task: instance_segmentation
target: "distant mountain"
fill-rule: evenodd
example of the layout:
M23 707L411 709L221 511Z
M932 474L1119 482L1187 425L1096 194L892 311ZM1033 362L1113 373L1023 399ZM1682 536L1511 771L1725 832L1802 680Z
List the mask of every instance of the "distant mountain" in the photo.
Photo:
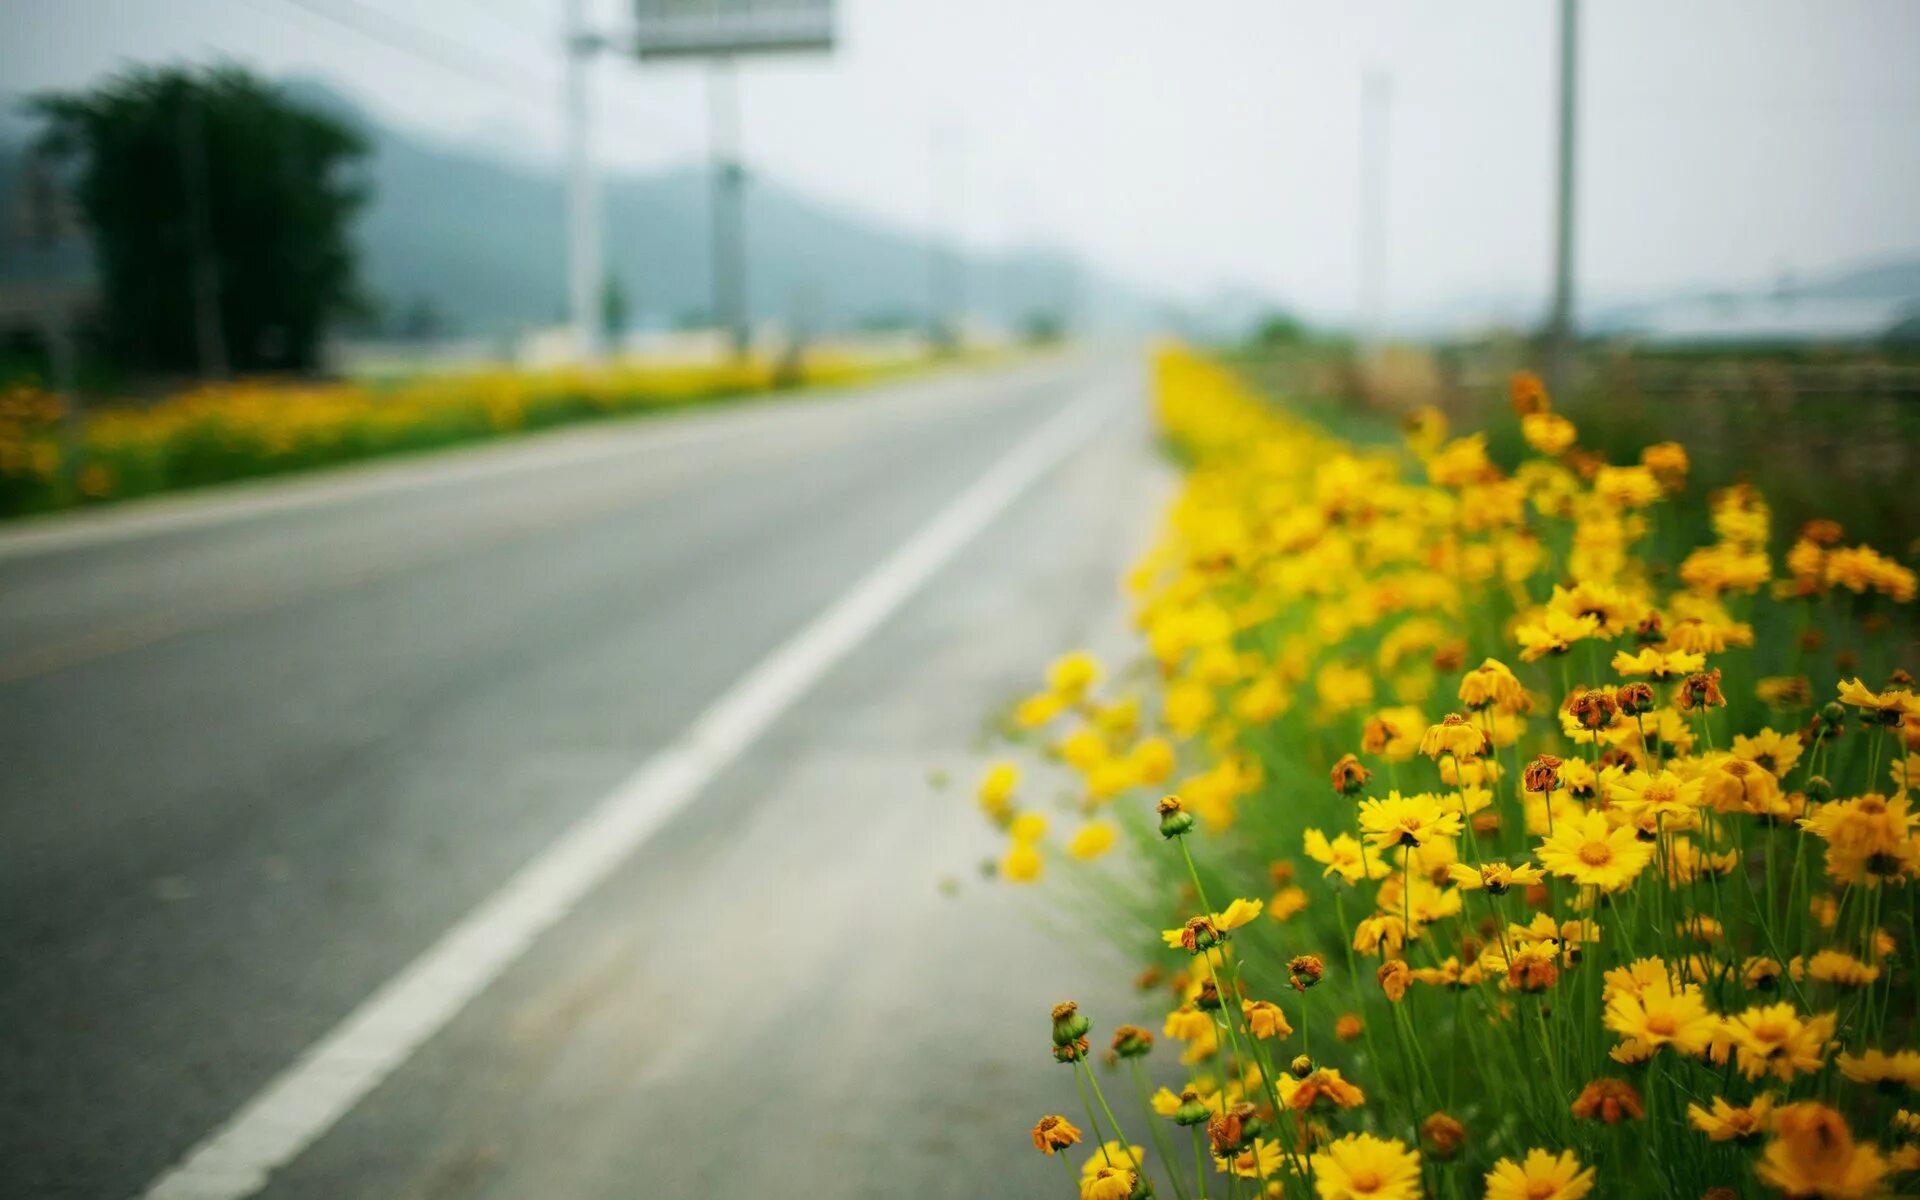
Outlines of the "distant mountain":
M371 293L394 312L426 303L453 328L476 333L557 320L565 311L565 195L558 172L545 172L420 139L381 125L324 85L296 80L286 90L362 128L374 148L367 168L374 198L359 222L363 280ZM746 271L751 309L756 319L799 319L815 329L926 320L931 250L925 237L818 201L764 177L752 176L745 189ZM705 314L711 307L709 201L710 175L703 165L647 174L611 174L601 179L606 263L639 318L659 323ZM1098 328L1141 325L1156 311L1153 301L1058 252L1036 250L1002 255L962 254L962 276L967 310L1011 327L1044 313Z
M432 142L385 126L324 83L297 79L282 84L288 93L361 129L373 149L364 167L373 198L356 225L362 285L390 326L404 319L431 320L443 333L488 334L560 321L566 312L565 197L559 174ZM924 236L802 194L769 178L753 176L744 199L749 300L755 319L799 320L813 330L924 323L928 316L932 249ZM711 306L708 170L694 165L650 174L608 174L601 179L606 267L625 295L636 323L665 324L706 315ZM966 311L1013 329L1040 315L1092 330L1139 329L1155 320L1160 307L1152 298L1057 251L959 255ZM69 245L53 256L30 253L17 244L18 222L5 210L19 191L21 147L32 127L10 121L0 128L0 287L29 276L85 274L89 269L84 245Z

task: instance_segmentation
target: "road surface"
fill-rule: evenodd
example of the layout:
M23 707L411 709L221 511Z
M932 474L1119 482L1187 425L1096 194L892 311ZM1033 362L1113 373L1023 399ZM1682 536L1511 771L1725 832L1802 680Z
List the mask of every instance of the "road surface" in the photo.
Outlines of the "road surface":
M807 399L583 429L492 447L0 532L0 1195L129 1198L164 1180L239 1195L195 1148L254 1153L263 1122L219 1140L276 1083L294 1082L269 1114L292 1130L261 1194L278 1197L666 1197L1059 1195L1066 1181L1022 1140L1040 1111L1077 1111L1041 1037L1050 1003L1103 975L1022 916L1022 897L972 882L972 866L996 848L971 811L969 741L984 712L1031 682L1049 655L1114 630L1118 574L1145 534L1155 498L1138 369L1121 358L1072 357ZM467 999L380 1051L390 1060L330 1118L302 1061L353 1016L402 1006L378 999L465 923L486 924L515 874L543 861L709 709L790 644L998 469L1005 505L921 572L777 712L520 950L497 950ZM934 794L928 769L953 770L957 790ZM1028 487L1004 476L1024 452Z

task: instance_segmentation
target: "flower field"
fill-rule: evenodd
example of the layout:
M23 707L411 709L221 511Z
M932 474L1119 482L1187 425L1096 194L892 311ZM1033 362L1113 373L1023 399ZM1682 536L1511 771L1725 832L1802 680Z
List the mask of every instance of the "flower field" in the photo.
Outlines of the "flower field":
M90 407L76 432L66 430L61 396L26 383L0 388L0 518L473 441L603 417L640 413L768 391L779 386L853 384L900 372L918 361L823 349L810 352L790 381L769 358L709 364L621 360L599 369L495 370L422 376L393 383L249 381L204 385L154 403Z
M1050 1015L1056 1088L1035 1098L1034 1147L1066 1164L1061 1195L1350 1198L1867 1197L1920 1192L1920 991L1914 969L1920 835L1907 784L1920 759L1920 709L1910 674L1916 574L1827 521L1776 531L1764 495L1744 484L1704 495L1689 486L1687 448L1662 442L1621 463L1590 453L1532 376L1515 376L1510 401L1526 453L1496 463L1484 432L1453 432L1433 409L1411 414L1402 446L1356 447L1270 406L1209 358L1174 346L1156 352L1154 387L1161 432L1188 472L1161 536L1128 579L1139 632L1138 662L1106 665L1072 652L998 723L1012 756L988 767L976 799L1004 839L994 871L1005 882L1046 886L1086 937L1108 937L1143 956L1136 1012L1089 1012L1065 1000Z

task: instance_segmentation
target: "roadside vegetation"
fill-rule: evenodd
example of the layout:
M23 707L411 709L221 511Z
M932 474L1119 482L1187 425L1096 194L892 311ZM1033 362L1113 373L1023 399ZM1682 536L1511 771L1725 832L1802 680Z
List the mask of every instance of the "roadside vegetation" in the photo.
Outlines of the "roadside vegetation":
M1889 553L1825 516L1788 526L1755 481L1703 486L1693 445L1678 438L1604 448L1528 374L1513 375L1483 430L1416 403L1386 414L1333 396L1314 403L1352 427L1339 433L1249 389L1244 375L1188 349L1166 348L1153 365L1159 425L1187 469L1161 537L1128 578L1140 637L1136 661L1111 665L1071 652L996 723L1011 752L980 779L977 802L1000 838L993 874L1050 891L1077 938L1113 940L1142 960L1132 1011L1086 1011L1067 999L1046 1015L1060 1082L1034 1101L1033 1146L1066 1164L1061 1193L1089 1200L1277 1196L1574 1200L1587 1196L1862 1198L1912 1192L1920 1176L1920 994L1914 967L1920 828L1908 795L1920 743L1909 634L1917 577L1900 557L1914 529L1884 517Z
M882 379L927 365L922 357L817 348L792 363L762 358L710 363L619 361L600 369L494 370L426 375L384 383L267 379L200 385L155 402L134 402L89 409L69 424L60 396L28 380L0 387L0 517L16 516L454 445L594 419L648 413L807 386L845 385Z

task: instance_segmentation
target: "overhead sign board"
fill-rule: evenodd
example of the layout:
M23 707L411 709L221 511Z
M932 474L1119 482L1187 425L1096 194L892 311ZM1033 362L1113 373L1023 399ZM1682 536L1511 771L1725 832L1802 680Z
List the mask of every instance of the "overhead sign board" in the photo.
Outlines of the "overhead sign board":
M834 41L833 0L635 0L635 48L641 58L690 57L720 57L779 52L830 50Z

